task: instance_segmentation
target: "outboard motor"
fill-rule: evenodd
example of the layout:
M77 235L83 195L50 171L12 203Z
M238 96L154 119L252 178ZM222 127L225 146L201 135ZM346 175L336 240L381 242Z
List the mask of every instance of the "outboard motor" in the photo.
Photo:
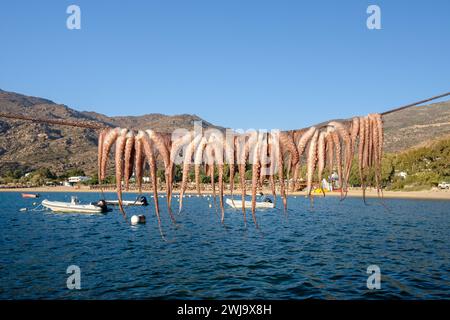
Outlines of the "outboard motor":
M107 210L108 210L106 201L102 199L103 200L99 200L96 205L102 209L102 212L107 212Z
M271 203L272 203L272 201L269 197L265 197L264 200L264 202Z
M148 204L148 202L145 196L140 196L138 199L138 200L143 206L147 206Z

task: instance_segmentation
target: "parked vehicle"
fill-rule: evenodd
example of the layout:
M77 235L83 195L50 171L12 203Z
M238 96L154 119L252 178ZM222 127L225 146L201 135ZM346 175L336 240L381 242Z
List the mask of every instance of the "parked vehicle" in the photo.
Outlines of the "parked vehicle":
M450 189L450 183L446 182L442 182L438 184L438 188L443 189Z

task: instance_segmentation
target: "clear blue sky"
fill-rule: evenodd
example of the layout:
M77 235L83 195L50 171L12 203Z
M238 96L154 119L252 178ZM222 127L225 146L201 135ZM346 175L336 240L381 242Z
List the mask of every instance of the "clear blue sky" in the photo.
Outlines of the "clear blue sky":
M340 118L380 111L450 90L450 0L418 1L269 1L259 0L101 1L83 0L31 1L13 0L0 3L0 88L51 99L79 110L90 110L111 115L137 115L154 112L169 114L194 113L216 124L234 128L295 129L333 118ZM71 3L81 6L82 30L67 30L66 25L66 9ZM366 25L366 7L374 3L381 7L382 30L367 30Z

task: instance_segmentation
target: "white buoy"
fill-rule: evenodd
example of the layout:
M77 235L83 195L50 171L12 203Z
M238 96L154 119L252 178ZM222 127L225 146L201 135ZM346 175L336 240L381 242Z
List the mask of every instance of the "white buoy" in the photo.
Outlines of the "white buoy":
M133 215L131 218L131 224L133 225L137 225L139 222L139 217L137 215Z
M212 204L209 204L209 208L213 207L212 206Z
M133 225L142 224L146 223L146 220L145 215L133 215L130 220L131 220L131 224Z
M27 208L21 208L20 211L23 212L27 211Z

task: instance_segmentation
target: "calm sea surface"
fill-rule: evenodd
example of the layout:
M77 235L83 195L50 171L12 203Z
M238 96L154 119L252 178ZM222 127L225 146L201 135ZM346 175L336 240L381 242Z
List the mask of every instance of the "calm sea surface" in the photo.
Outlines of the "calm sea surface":
M41 199L22 199L19 193L0 193L0 299L134 299L149 298L172 299L303 299L307 298L330 299L450 299L450 201L385 200L388 210L375 199L370 200L368 207L358 198L349 198L342 202L336 197L317 198L311 210L308 199L290 197L288 214L278 209L256 212L260 229L256 229L249 216L247 227L244 226L242 212L226 209L225 225L221 224L215 209L206 198L185 198L184 210L180 215L176 214L177 226L173 226L167 214L165 199L161 199L163 231L167 241L162 240L157 226L152 203L149 207L128 209L127 214L147 214L147 224L133 227L126 223L117 209L104 215L60 214L35 211L19 212L20 208L33 208L33 203L44 199L68 201L73 194L56 193L42 194ZM69 290L66 285L67 277L66 270L71 264L81 267L81 290ZM366 285L368 265L378 265L381 271L381 290L369 290ZM99 194L78 193L79 200L86 202L99 200ZM124 198L132 200L136 196L128 193ZM107 198L115 199L114 194L107 194Z

